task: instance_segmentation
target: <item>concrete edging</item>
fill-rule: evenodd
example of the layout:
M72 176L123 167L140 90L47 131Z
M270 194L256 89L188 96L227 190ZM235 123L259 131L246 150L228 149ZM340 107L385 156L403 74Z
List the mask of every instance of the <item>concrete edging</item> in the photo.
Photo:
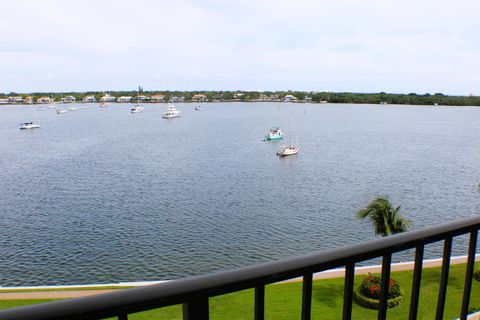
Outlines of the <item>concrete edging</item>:
M82 297L111 292L119 289L101 289L107 287L137 287L168 282L169 280L161 281L124 282L109 284L75 285L51 286L35 286L13 287L0 287L0 291L13 291L0 293L0 300L13 300L36 299L58 299ZM328 270L314 274L313 280L323 279L340 278L344 277L345 272L345 268ZM361 275L371 273L381 273L381 265L355 267L355 275ZM413 270L414 266L414 261L393 263L391 270L392 272L396 271ZM437 259L429 259L423 261L423 268L431 268L441 266L443 258ZM450 265L465 263L467 262L467 256L459 256L455 257L451 257ZM302 282L301 277L284 281L279 283ZM58 290L60 291L14 292L20 290ZM82 288L99 288L90 290L73 290ZM480 261L480 254L476 254L476 261ZM71 290L61 290L62 289L73 289Z

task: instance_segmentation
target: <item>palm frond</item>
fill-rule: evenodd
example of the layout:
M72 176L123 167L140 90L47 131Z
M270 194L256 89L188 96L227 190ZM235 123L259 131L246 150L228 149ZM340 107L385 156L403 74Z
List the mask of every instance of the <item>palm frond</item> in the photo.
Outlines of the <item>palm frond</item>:
M404 218L399 213L400 209L400 205L394 208L392 206L387 197L382 196L378 196L371 201L367 206L367 207L360 210L356 213L356 217L360 219L369 218L374 227L374 231L376 235L386 236L406 231L410 228L411 222Z

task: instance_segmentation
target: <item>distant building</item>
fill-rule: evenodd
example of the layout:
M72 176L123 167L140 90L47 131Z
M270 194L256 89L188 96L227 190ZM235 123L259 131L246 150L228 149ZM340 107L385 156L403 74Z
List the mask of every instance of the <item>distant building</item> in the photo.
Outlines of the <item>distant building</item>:
M140 101L145 102L150 100L151 99L147 96L143 95L139 95L137 98L139 102Z
M68 103L72 103L76 102L76 97L72 96L68 96L64 98L64 102Z
M174 96L170 97L169 103L170 102L184 102L185 98L183 96L181 97Z
M116 100L116 98L112 96L108 95L110 94L106 94L100 98L100 102L115 102Z
M7 98L3 98L1 99L0 100L0 104L8 104L9 103L9 99Z
M15 96L17 97L9 97L8 99L9 103L14 104L21 103L25 102L24 101L23 97L19 96Z
M96 101L95 96L91 95L89 96L85 96L82 101L85 103L92 103L97 102L97 99Z
M283 101L286 102L297 102L298 100L298 98L294 96L289 94L289 95L284 96L284 97Z
M312 97L308 96L305 96L303 100L306 102L312 102Z
M117 102L131 102L132 98L131 96L120 96L117 100Z
M202 102L203 101L207 101L207 96L204 94L196 94L192 96L192 101Z
M160 94L156 94L158 95L152 95L150 98L151 102L163 102L165 100L165 96Z
M269 96L263 93L262 92L259 96L258 101L270 101L270 100Z
M51 98L46 96L42 97L37 98L37 103L42 104L49 104L53 102Z
M32 104L33 102L33 98L30 96L28 96L24 98L24 103L27 104Z
M233 97L234 97L235 100L239 100L245 95L242 93L235 93Z

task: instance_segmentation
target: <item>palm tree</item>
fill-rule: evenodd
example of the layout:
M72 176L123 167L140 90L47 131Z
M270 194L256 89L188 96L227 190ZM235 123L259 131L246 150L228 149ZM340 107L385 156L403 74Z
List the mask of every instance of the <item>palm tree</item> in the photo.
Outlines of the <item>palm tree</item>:
M410 228L411 222L402 217L399 213L400 205L394 208L392 206L387 197L380 196L371 201L366 208L359 210L356 214L357 218L362 219L369 217L374 226L375 234L383 236L383 237L406 231Z

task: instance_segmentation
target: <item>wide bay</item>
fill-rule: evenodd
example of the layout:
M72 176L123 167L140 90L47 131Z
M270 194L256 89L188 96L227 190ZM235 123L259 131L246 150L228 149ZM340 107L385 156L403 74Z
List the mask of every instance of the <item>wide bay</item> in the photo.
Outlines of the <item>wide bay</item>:
M144 113L130 114L128 105L113 105L106 109L94 105L58 116L53 109L38 109L36 113L43 127L33 130L18 130L18 123L35 119L34 106L1 106L0 111L0 216L1 233L0 286L97 283L170 279L233 268L339 246L373 238L373 231L368 222L355 219L355 212L377 195L388 195L394 204L401 203L403 213L418 228L480 213L480 194L476 189L480 176L480 108L460 107L250 103L204 103L204 111L193 111L193 104L177 104L183 117L171 120L160 119L166 105L146 103ZM286 143L292 134L301 151L297 156L278 158L275 153L281 143L260 141L270 127L279 125L286 131ZM453 246L456 254L465 254L465 241L461 239ZM427 257L440 257L441 247L427 247ZM412 254L403 254L395 260L412 260Z

